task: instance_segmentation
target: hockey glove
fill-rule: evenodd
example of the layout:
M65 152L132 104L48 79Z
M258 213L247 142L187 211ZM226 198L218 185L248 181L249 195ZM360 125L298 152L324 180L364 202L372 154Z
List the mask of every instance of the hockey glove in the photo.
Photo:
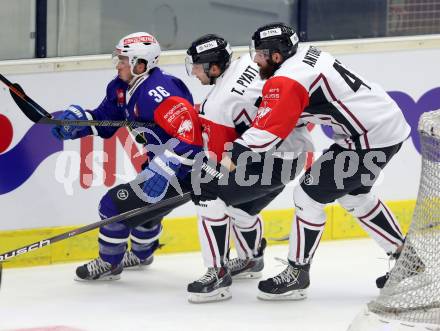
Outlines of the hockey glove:
M193 194L192 195L193 202L198 205L200 204L200 201L216 200L219 196L221 190L220 185L226 185L227 183L228 170L219 164L207 158L206 157L199 166L195 165L192 175Z
M92 129L87 126L77 126L71 125L61 126L59 125L52 128L52 133L57 139L62 140L77 139L92 134ZM93 119L90 113L88 113L81 108L80 106L76 105L71 105L67 110L63 111L60 115L56 116L56 119L63 120L91 120Z
M152 160L141 174L142 178L147 178L143 185L143 191L148 202L150 203L154 203L161 200L166 193L170 183L174 186L177 191L182 190L176 176L177 171L180 169L181 165L176 158L168 157L162 154L153 158Z

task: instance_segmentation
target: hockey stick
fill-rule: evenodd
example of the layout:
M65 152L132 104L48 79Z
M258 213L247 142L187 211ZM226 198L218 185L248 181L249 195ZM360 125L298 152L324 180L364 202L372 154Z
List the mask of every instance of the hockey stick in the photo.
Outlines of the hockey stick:
M285 235L284 235L281 237L269 237L268 240L275 241L287 241L289 240L289 236L291 235L287 234Z
M172 205L178 202L186 202L190 200L191 196L191 192L187 192L182 195L175 196L165 200L160 201L154 204L134 209L112 217L69 231L50 238L41 240L25 246L0 254L0 285L1 287L2 269L2 262L10 259L16 256L24 254L52 244L78 235L100 227L120 221L162 208Z
M27 95L19 84L10 82L7 78L0 74L0 81L4 83L8 88L11 95L16 104L21 110L33 123L65 126L69 125L78 126L95 126L118 127L146 127L151 128L157 126L153 123L130 121L90 120L61 120L53 118L53 116Z

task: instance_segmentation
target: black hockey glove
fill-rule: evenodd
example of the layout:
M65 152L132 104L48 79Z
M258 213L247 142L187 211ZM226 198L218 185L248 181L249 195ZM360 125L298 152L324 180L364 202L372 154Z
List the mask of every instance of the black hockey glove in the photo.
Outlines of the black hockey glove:
M216 200L220 195L221 188L218 186L227 185L229 171L224 167L206 157L201 160L196 161L191 174L191 181L193 189L192 198L195 204L199 205L201 201Z

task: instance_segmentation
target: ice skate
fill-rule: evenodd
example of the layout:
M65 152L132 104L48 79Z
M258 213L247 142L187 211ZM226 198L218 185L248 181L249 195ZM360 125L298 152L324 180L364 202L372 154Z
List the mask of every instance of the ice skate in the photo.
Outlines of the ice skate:
M269 300L273 301L278 300L301 300L307 298L307 291L306 291L310 284L309 274L310 264L302 265L296 265L288 262L286 269L276 276L263 281L260 281L258 286L259 290L257 297L263 300Z
M199 279L188 285L187 291L189 292L189 296L188 300L192 303L202 303L218 301L222 301L231 298L230 287L232 280L230 272L227 268L223 267L217 268L212 267L207 269L207 273Z
M228 261L227 266L231 273L232 279L256 279L262 277L262 271L264 267L264 251L266 247L267 243L265 238L262 238L258 252L257 256L249 259L245 259L235 258Z
M123 269L122 263L116 266L113 266L109 263L104 261L99 257L81 266L76 269L76 275L75 280L82 281L108 280L116 280L120 279L120 275Z
M143 260L139 259L131 250L127 250L124 255L123 262L122 260L123 266L123 268L129 270L138 270L143 269L153 263L154 257L155 256L151 255L147 258Z

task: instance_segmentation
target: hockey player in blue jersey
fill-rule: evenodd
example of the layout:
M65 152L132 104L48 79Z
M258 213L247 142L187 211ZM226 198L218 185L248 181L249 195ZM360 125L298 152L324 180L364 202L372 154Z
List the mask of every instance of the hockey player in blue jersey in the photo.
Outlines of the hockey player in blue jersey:
M114 57L118 76L108 84L105 98L95 110L85 110L76 105L72 105L58 116L59 119L82 120L117 120L140 121L155 124L152 129L140 128L143 143L148 145L148 155L149 163L134 182L119 185L109 190L102 198L99 204L99 215L104 219L190 190L191 186L189 171L192 165L194 156L202 149L201 133L197 114L194 109L192 95L182 81L175 77L164 73L157 66L160 53L160 46L155 37L145 32L138 32L122 38L116 46ZM153 259L153 253L159 246L159 237L162 230L161 219L184 201L173 206L127 220L101 227L99 233L99 257L76 269L76 280L103 280L118 279L123 269L150 264ZM56 126L52 130L55 137L62 140L79 138L89 135L97 135L105 139L111 137L118 129L113 127L94 127ZM127 241L131 238L131 250L127 251Z

